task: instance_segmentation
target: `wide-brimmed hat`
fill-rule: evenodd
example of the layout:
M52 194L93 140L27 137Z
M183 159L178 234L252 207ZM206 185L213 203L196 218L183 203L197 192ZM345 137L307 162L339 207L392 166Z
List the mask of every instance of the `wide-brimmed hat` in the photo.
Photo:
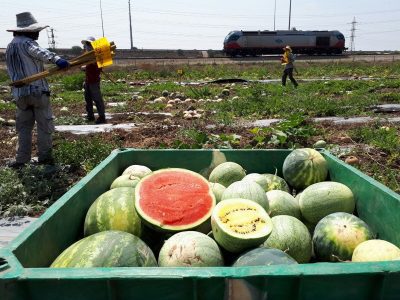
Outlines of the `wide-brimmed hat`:
M16 15L17 27L11 28L12 29L7 29L8 32L38 32L49 26L50 25L39 24L37 21L30 12L24 12Z
M81 40L82 45L83 44L88 43L90 43L96 40L95 39L93 36L90 36L85 39Z
M288 45L286 46L283 48L282 48L285 52L287 50L292 51L291 47Z

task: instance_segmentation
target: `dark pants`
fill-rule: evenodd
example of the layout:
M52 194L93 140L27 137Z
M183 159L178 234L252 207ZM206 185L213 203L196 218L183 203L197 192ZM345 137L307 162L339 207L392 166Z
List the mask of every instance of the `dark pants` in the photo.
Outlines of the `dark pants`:
M282 85L285 86L286 84L286 80L288 76L290 80L296 88L298 85L298 84L294 78L293 75L293 68L287 68L289 69L285 69L282 76Z
M93 83L89 84L85 83L84 88L84 95L86 103L86 107L87 115L90 117L94 117L93 106L93 102L94 102L97 109L98 114L100 118L105 118L105 108L100 88L100 83Z

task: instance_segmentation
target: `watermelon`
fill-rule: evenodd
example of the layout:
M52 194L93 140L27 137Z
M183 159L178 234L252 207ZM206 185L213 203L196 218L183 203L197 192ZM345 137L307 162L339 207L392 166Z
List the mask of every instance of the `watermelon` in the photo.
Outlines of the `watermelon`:
M137 184L140 180L140 178L131 174L126 174L118 177L113 181L110 187L110 189L111 189L119 187L136 187Z
M318 260L323 261L343 261L350 260L354 250L359 244L373 238L373 233L367 224L357 217L351 214L342 212L338 212L329 215L320 220L315 228L313 236L314 251Z
M246 173L242 166L234 162L224 162L215 167L210 174L209 179L210 182L214 182L219 183L226 187L230 185L234 182L242 180L245 177Z
M165 242L160 251L158 261L160 267L201 267L224 266L223 258L220 250L217 244L213 239L202 233L194 231L186 231L177 233L172 236Z
M383 240L371 239L373 240L368 240L361 243L356 247L352 255L352 262L363 262L380 261L384 261L400 259L400 248L391 243L387 241Z
M327 144L326 141L322 140L319 140L313 144L313 148L317 148L315 149L322 148L326 148Z
M84 235L87 236L101 231L112 230L117 230L129 232L139 237L141 236L142 226L141 220L136 212L134 204L135 200L135 189L130 187L121 187L112 189L100 195L90 207L86 215L84 226Z
M265 191L267 191L268 183L268 181L266 177L261 174L257 173L249 173L251 174L247 174L242 180L243 181L249 181L254 182L260 185L264 190Z
M326 160L319 152L314 149L308 148L294 149L285 159L283 165L282 170L284 178L289 184L297 190L301 190L311 185L312 184L326 180L328 173L328 165Z
M268 214L272 217L279 215L289 215L294 217L300 220L301 218L301 214L299 205L296 199L290 194L284 191L278 190L271 190L266 193L268 200L269 205L269 209Z
M102 267L153 267L157 266L157 262L151 249L139 238L129 233L120 231L103 231L84 238L74 243L61 253L50 266L52 268L79 268Z
M263 247L280 249L292 257L299 263L306 263L310 261L312 253L312 243L311 236L306 226L301 221L294 217L285 215L280 215L271 218L273 225L272 233L264 243Z
M143 178L144 177L152 173L152 170L149 168L145 166L141 165L131 165L125 169L122 174L123 175L129 174L135 177Z
M286 253L281 250L277 249L272 249L262 247L260 248L256 248L249 251L243 254L233 263L232 267L251 266L259 266L280 265L297 264L297 261L295 260Z
M259 204L268 212L268 207L269 209L267 196L265 192L261 186L254 182L250 181L237 181L228 186L223 193L221 199L222 201L227 199L238 198L251 200Z
M261 175L266 179L267 183L267 185L265 188L265 190L266 192L272 190L280 190L291 193L290 192L290 188L286 181L282 178L274 174L265 173Z
M212 191L216 199L216 203L220 202L222 198L222 195L226 188L226 187L218 183L213 183L211 182L209 183Z
M200 226L209 220L216 201L215 197L211 189L207 180L199 174L189 170L177 168L168 168L155 171L141 180L136 187L135 192L135 206L138 213L146 225L156 230L172 232L176 232L193 229Z
M233 253L239 253L249 248L256 247L265 241L271 232L272 228L271 220L264 208L254 201L239 198L237 199L229 199L219 202L214 209L211 218L211 223L213 236L217 243L226 250Z
M331 181L327 181L314 184L306 188L301 194L299 198L299 204L302 216L309 224L316 224L324 217L332 213L341 212L353 213L355 206L355 199L351 190L345 185L341 183Z

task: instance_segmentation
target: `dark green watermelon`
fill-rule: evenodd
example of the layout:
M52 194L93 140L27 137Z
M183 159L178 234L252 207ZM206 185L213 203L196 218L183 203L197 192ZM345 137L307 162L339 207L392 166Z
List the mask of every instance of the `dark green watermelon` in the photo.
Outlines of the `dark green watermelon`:
M294 149L285 159L282 168L283 176L287 183L288 183L297 190L301 190L315 183L320 182L326 180L328 173L328 164L324 157L320 153L314 149L308 148Z
M297 264L297 261L287 254L281 250L277 249L269 248L255 248L243 254L234 262L232 266L236 267L245 266L263 266L287 264Z
M120 231L103 231L98 233L91 235L76 242L61 253L51 265L52 268L79 268L102 267L150 267L157 266L157 262L151 249L139 238L129 233Z

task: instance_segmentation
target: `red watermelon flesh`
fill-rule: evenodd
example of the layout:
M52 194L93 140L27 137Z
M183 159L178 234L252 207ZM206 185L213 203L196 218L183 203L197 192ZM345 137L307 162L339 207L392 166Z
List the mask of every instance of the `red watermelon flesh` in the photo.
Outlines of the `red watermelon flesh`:
M208 182L204 177L194 172L184 169L172 168L156 171L142 179L136 188L136 207L139 214L144 220L151 224L164 230L173 231L187 230L196 227L209 219L212 210L215 205L215 199Z

